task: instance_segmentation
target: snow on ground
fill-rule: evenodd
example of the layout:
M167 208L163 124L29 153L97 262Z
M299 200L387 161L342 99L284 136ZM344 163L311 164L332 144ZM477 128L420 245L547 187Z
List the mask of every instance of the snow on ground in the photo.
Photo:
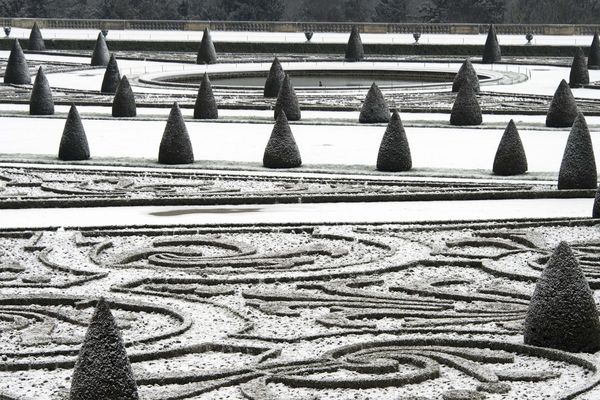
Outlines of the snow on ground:
M257 42L288 42L298 43L307 42L303 32L273 32L211 31L214 42L236 42L240 41ZM203 33L202 31L167 31L145 30L109 30L107 40L136 40L171 41L201 41ZM487 34L431 34L423 33L419 43L426 44L457 44L484 45ZM531 45L589 46L592 40L592 36L552 35L535 35ZM87 39L92 40L97 37L99 30L69 29L42 29L43 38L50 39L58 38L65 39ZM415 41L412 34L391 34L361 33L362 43L380 43L413 44ZM349 33L325 33L315 32L312 41L314 43L344 43L348 41ZM527 43L524 35L498 35L500 44L511 45L523 45ZM13 28L9 37L26 38L30 35L30 29Z
M409 128L407 133L411 148L414 168L474 169L490 169L503 129L421 128ZM292 125L292 129L301 152L304 164L375 165L378 149L385 128L380 126L346 126ZM226 124L205 122L187 123L197 160L218 160L244 162L261 162L264 150L272 129L270 125L241 123ZM92 157L119 157L156 159L159 145L165 125L164 121L97 120L84 120ZM0 148L4 154L56 154L64 124L63 119L33 118L11 118L5 117L0 119L3 131L0 135ZM521 130L521 135L528 158L530 172L549 171L558 171L569 131L533 131ZM600 154L600 132L593 132L592 137L595 147L596 154Z
M385 223L427 221L496 220L525 218L529 219L542 218L590 218L593 200L589 199L539 199L537 200L512 200L405 202L365 203L328 203L322 204L226 206L142 207L72 208L68 210L54 209L0 210L0 228L10 228L24 226L33 227L94 226L208 224L212 225L233 224L302 223L338 222L343 223Z

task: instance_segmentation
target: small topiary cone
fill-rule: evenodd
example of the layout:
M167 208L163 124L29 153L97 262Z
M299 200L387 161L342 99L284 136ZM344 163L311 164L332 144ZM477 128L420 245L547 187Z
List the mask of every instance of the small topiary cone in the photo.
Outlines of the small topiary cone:
M29 69L24 53L17 39L14 39L13 45L6 67L4 75L4 83L11 84L31 84L31 79Z
M172 107L165 129L160 145L159 151L158 162L162 164L190 164L194 162L193 150L190 138L184 120L177 102L175 102Z
M122 337L112 314L104 299L100 299L93 314L76 362L72 378L69 400L138 400L138 391Z
M566 146L559 174L558 185L558 190L581 189L595 189L598 187L597 180L597 174L595 158L593 146L589 130L584 115L580 112L572 127Z
M124 74L117 88L116 93L113 100L112 109L112 117L135 117L137 114L135 97L131 87L128 80Z
M451 112L450 124L456 126L465 126L480 125L482 122L482 113L475 93L469 84L463 84L458 93Z
M197 64L213 64L217 63L217 57L216 52L212 38L208 28L205 28L204 31L203 36L199 50L197 54Z
M359 123L382 123L389 122L390 118L390 109L382 93L376 83L374 82L368 92L360 112L359 119Z
M41 32L38 26L37 22L35 22L30 34L28 42L28 49L31 51L43 51L46 49L43 37Z
M559 85L554 95L547 114L546 123L546 127L571 127L573 124L578 114L578 108L574 96L567 82L563 79Z
M588 56L588 69L594 69L592 70L600 69L600 39L597 32L595 32Z
M466 59L460 68L454 79L453 83L452 92L458 92L462 86L466 82L471 86L476 93L479 93L480 89L480 85L478 76L470 60L471 59Z
M267 168L293 168L300 167L302 163L300 153L289 125L288 120L284 111L279 113L269 140L265 149L263 160L263 165Z
M524 342L529 345L557 349L570 352L580 352L593 353L600 350L600 322L593 294L576 258L568 243L562 242L556 249L539 279L532 297L525 322Z
M501 49L497 37L495 27L494 25L490 25L484 49L482 60L482 64L492 64L501 61Z
M277 98L282 85L285 78L285 73L282 66L277 57L276 56L270 69L269 74L265 83L264 92L264 97L269 98Z
M493 167L493 172L498 175L509 176L514 175L518 175L526 173L528 166L526 155L518 130L513 120L511 119L502 137L495 156Z
M288 121L297 121L301 119L301 112L296 94L288 74L286 74L277 98L274 113L274 118L277 119L281 111L285 112Z
M212 86L208 76L209 75L205 73L197 95L194 110L194 119L218 119L218 109L214 95L212 90Z
M30 99L30 115L54 115L54 105L52 93L49 83L43 71L43 68L40 66L34 82Z
M381 142L378 155L377 164L377 170L388 172L396 172L407 171L412 168L412 162L411 153L407 137L401 119L397 110L393 110L392 116Z
M86 160L90 158L90 153L86 135L80 116L75 105L72 105L67 118L60 143L58 158L64 161L75 161Z
M101 93L116 93L116 91L121 79L121 77L117 62L114 54L111 54L109 62L106 68L101 88Z
M364 59L364 49L358 27L354 26L351 31L349 39L346 47L345 58L346 61L353 62L360 61Z
M572 88L577 88L582 87L589 84L589 73L585 56L582 49L578 47L575 52L570 73L570 77L569 86Z
M110 60L110 53L103 34L99 32L93 52L91 60L91 66L107 66Z

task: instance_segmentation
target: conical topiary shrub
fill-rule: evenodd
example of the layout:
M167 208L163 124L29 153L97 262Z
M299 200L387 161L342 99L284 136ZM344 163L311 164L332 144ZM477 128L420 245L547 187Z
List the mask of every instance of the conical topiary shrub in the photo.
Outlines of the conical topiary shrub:
M288 121L297 121L301 119L301 112L296 94L290 80L289 75L285 74L285 77L278 95L274 111L274 118L277 119L281 111L285 112Z
M43 69L40 65L33 86L30 99L30 115L54 115L54 105L52 93L49 83L43 71Z
M60 143L58 158L64 161L75 161L86 160L90 158L90 154L86 134L79 114L75 105L72 105L69 112L65 125Z
M194 110L194 119L218 119L218 108L213 94L212 87L211 83L209 79L208 74L205 73L197 95Z
M28 45L28 49L31 51L43 51L46 49L43 37L39 28L37 22L35 22L29 36Z
M532 297L525 322L524 343L539 347L553 348L570 352L580 352L593 353L600 350L600 322L593 294L576 258L568 243L562 242L557 247L539 279Z
M345 55L345 60L351 62L360 61L364 59L364 50L361 38L358 27L354 26L351 31L351 33L347 45Z
M207 27L204 30L203 36L197 56L196 64L213 64L217 63L217 57L215 48L212 39L211 35Z
M278 97L279 91L285 78L285 73L281 64L276 56L270 69L269 74L265 83L264 92L264 97L269 98L274 98Z
M116 93L113 100L112 109L112 117L135 117L137 114L135 97L129 82L125 74L121 79L121 80L117 88Z
M159 151L158 162L162 164L190 164L194 162L193 150L190 138L184 120L177 102L175 102L172 107L164 132L160 145Z
M496 153L493 165L493 172L498 175L509 176L523 174L527 171L528 165L525 151L516 126L513 120L511 119L502 137Z
M589 84L589 72L587 66L587 62L584 53L582 49L578 47L575 52L575 55L573 60L571 69L570 74L569 86L572 88L577 88L582 87Z
M577 117L570 132L564 153L558 180L558 190L581 189L595 189L598 187L597 180L597 174L595 158L593 146L589 130L584 115L580 113Z
M596 219L600 218L600 187L597 191L594 202L593 208L592 217Z
M482 60L482 64L492 64L501 61L501 49L497 38L495 26L494 25L490 25L484 49Z
M550 105L546 120L546 127L571 127L573 124L578 114L578 108L575 99L569 86L565 80L562 80L557 89Z
M482 112L476 95L472 88L469 84L463 84L458 93L452 109L450 121L451 125L460 126L480 125L482 122Z
M407 171L412 168L412 161L410 148L405 131L401 119L397 110L393 110L392 116L381 142L378 155L377 164L377 170L388 172L396 172Z
M6 67L4 75L4 83L11 84L31 84L31 79L27 62L22 49L19 43L18 39L14 39L13 45Z
M121 79L120 73L116 59L114 55L115 54L111 54L109 62L106 68L101 88L101 93L116 93L116 91Z
M266 146L263 158L263 165L267 168L293 168L300 167L302 163L300 153L289 125L288 120L284 111L279 113L269 140Z
M359 123L385 123L390 121L390 109L381 91L375 82L374 82L368 92L360 112L359 119Z
M594 69L592 70L600 69L600 39L598 33L599 32L595 32L588 56L588 69Z
M452 89L453 92L458 92L466 81L473 89L478 94L480 90L480 85L478 76L469 58L462 65L459 70L454 79Z
M126 351L124 343L114 318L104 299L100 299L91 320L78 356L71 381L71 386L69 400L135 400L139 399L137 387Z
M110 55L108 47L106 43L104 35L100 32L98 35L92 55L91 60L91 66L107 66L110 60Z

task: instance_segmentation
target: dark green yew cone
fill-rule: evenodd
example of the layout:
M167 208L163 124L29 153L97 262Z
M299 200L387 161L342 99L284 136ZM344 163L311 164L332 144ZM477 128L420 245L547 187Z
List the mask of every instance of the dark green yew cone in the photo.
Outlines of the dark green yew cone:
M358 27L354 26L351 31L351 33L346 47L345 58L346 61L353 62L360 61L364 59L364 50L361 38Z
M528 166L526 155L518 130L512 118L506 128L498 147L495 157L493 167L493 171L495 174L505 176L518 175L526 173Z
M104 299L99 299L95 311L92 317L73 372L69 400L138 400L138 391L122 337L112 314Z
M91 66L108 66L110 59L110 53L103 34L99 32L93 53L91 59Z
M573 124L578 114L578 108L572 92L567 82L563 79L559 85L550 104L546 119L546 127L571 127Z
M579 88L589 84L590 81L586 58L581 48L576 48L575 55L572 64L570 75L569 86L572 88Z
M269 98L277 98L282 85L285 78L285 73L281 64L277 57L273 61L269 74L265 83L264 92L264 97Z
M494 25L490 25L484 49L482 60L482 64L492 64L501 61L501 49L497 38L495 26Z
M469 126L480 125L482 122L482 112L476 95L472 88L469 84L464 83L458 93L451 112L450 124L456 126Z
M218 107L213 92L211 83L207 74L205 73L198 92L194 109L194 119L218 119Z
M86 160L90 158L90 154L86 134L80 117L76 107L72 104L67 118L60 143L58 158L64 161L75 161Z
M567 141L559 173L558 186L558 190L581 189L595 189L598 187L597 180L597 172L594 151L589 129L583 114L579 113L574 123Z
M392 116L381 142L378 155L377 164L377 170L388 172L396 172L407 171L412 168L412 162L411 153L407 137L401 119L397 110L393 110Z
M600 38L597 31L595 32L588 56L588 69L594 69L592 70L600 69Z
M106 68L101 88L101 92L104 93L115 94L121 79L121 77L117 62L114 54L111 54L109 62Z
M291 168L300 167L302 163L300 153L289 125L285 112L281 112L278 116L271 135L265 150L263 158L263 165L267 168Z
M375 82L373 83L367 94L360 113L359 118L359 123L385 123L390 121L390 109L381 91Z
M162 164L190 164L194 162L194 158L192 144L184 120L177 102L175 102L172 107L165 129L160 145L159 151L158 162Z
M30 115L54 115L54 105L52 93L49 83L43 71L43 68L40 66L34 82L30 99Z
M35 22L30 34L28 42L28 50L33 51L45 51L45 43L40 30L38 26L37 22Z
M579 352L592 353L600 351L600 323L598 313L591 289L570 246L563 242L558 245L537 283L529 308L525 322L524 339L525 344L577 353Z
M480 90L480 85L478 76L469 58L462 65L459 70L454 79L453 83L452 92L458 92L462 86L466 83L470 85L477 94Z
M286 74L276 101L274 112L274 119L277 119L281 111L285 112L286 116L289 121L297 121L301 119L301 112L296 94L288 74Z
M213 64L217 63L217 57L215 48L212 39L211 35L208 29L209 28L205 28L199 50L198 49L196 64Z
M14 39L13 45L7 64L4 75L4 83L9 84L31 84L31 79L29 69L25 56L18 40Z
M112 109L112 117L135 117L137 114L136 103L134 94L129 82L125 74L121 79L121 80L117 88L116 93L113 100Z

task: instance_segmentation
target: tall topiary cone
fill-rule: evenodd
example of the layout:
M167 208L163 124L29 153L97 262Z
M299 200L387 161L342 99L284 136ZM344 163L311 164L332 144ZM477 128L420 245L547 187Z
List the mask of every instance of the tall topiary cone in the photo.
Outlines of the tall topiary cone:
M600 69L600 38L597 31L595 32L588 56L588 69Z
M28 45L28 49L32 51L42 51L46 50L44 40L42 36L41 32L36 22L35 22L29 36Z
M101 93L116 93L116 91L121 79L120 73L116 59L113 53L110 56L109 62L106 68L101 88Z
M11 84L31 84L31 79L27 62L24 54L18 40L14 39L13 45L6 67L4 75L4 83Z
M597 180L597 174L595 158L591 136L584 116L581 112L577 117L574 123L567 142L559 174L558 185L558 190L579 189L595 189L598 187Z
M269 74L265 83L264 92L264 97L269 98L274 98L278 97L279 91L285 78L285 73L281 64L276 56L270 69Z
M354 26L351 31L351 33L347 44L345 56L345 60L351 62L360 61L364 59L364 50L361 38L358 27Z
M482 64L492 64L501 61L501 49L497 37L495 27L494 25L490 25L484 49L482 60Z
M265 149L263 160L263 165L267 168L291 168L300 167L302 163L300 153L289 125L288 120L284 111L279 113L269 140Z
M563 241L557 247L539 279L532 297L525 322L524 342L529 345L540 347L552 348L572 352L580 352L593 353L600 350L600 321L591 289L570 246Z
M205 28L204 31L203 36L197 56L196 64L213 64L217 63L217 57L215 48L208 28Z
M589 84L589 73L586 58L582 49L580 47L575 50L575 55L573 60L571 69L570 74L569 86L572 88L577 88L582 87Z
M377 171L396 172L407 171L412 168L412 161L410 148L401 119L397 110L393 110L392 116L381 142L378 155L377 164Z
M578 108L575 99L569 86L565 80L563 79L559 85L554 95L547 114L546 123L546 127L571 127L573 124L578 114Z
M528 165L525 151L516 126L513 120L511 119L502 137L496 153L493 165L493 172L498 175L506 176L523 174L528 170Z
M453 83L452 92L458 92L463 85L467 82L473 89L478 94L480 90L480 85L478 76L470 60L471 59L466 59L460 68L454 79Z
M301 112L296 94L288 74L285 74L285 77L278 95L274 112L274 118L277 119L281 111L285 112L288 121L297 121L301 119Z
M64 161L73 161L86 160L90 158L90 153L86 135L80 116L75 105L72 105L67 118L60 143L58 158Z
M117 88L116 93L113 100L112 109L112 117L135 117L137 114L135 97L131 87L128 80L124 74Z
M190 164L194 162L194 156L191 141L184 120L177 102L175 102L172 107L164 132L160 145L159 151L158 162L162 164Z
M93 52L91 60L91 66L108 66L110 59L110 53L103 34L99 32Z
M137 386L121 335L114 318L104 299L99 299L87 331L72 376L69 400L138 400Z
M482 122L482 112L476 95L472 88L469 84L463 84L458 93L452 109L450 121L451 125L460 126L480 125Z
M52 93L49 83L43 71L43 69L40 65L33 86L30 99L30 115L54 115L54 105Z
M390 118L390 109L381 91L375 82L374 82L368 92L360 112L359 119L359 123L382 123L389 122Z
M212 86L208 76L209 75L205 73L197 95L194 110L194 119L218 119L218 109L212 89Z

